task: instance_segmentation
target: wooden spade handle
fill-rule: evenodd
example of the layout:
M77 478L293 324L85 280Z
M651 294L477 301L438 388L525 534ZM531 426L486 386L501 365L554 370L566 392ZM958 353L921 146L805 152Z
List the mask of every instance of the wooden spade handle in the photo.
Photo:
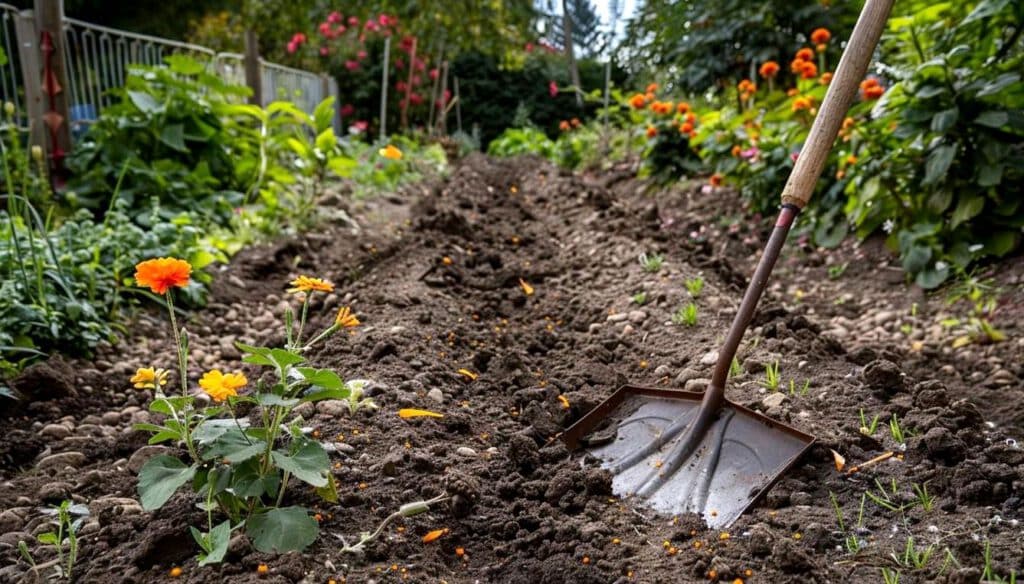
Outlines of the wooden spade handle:
M895 0L866 0L865 4L831 81L824 100L782 193L782 203L796 206L800 210L807 204L826 162L828 155L860 83L863 79L892 7Z

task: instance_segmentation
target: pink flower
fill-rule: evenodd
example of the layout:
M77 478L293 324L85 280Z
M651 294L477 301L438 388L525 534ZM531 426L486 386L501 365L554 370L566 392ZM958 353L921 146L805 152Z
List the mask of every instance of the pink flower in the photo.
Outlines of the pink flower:
M423 104L423 98L420 94L416 93L411 93L409 96L409 100L411 104L417 106Z
M369 126L367 121L364 120L360 120L353 123L352 128L357 132L365 132Z
M559 93L559 89L557 83L553 80L551 80L548 87L549 93L552 98L557 96Z
M791 153L790 157L793 162L796 162L798 158L799 152L797 151L793 151L795 152Z
M374 20L370 19L365 22L364 27L366 31L375 32L379 30L378 24Z
M398 81L395 86L395 88L398 92L403 93L408 91L408 85L403 81Z
M525 51L529 53L532 53L534 49L534 44L531 42L529 42L525 44Z
M318 26L318 30L321 35L325 37L329 38L333 36L333 31L331 27L331 22L323 22Z
M405 66L405 64L404 60L400 57L395 59L394 65L395 69L400 70L404 70Z
M298 48L298 44L293 40L294 41L289 41L286 48L288 53L290 54L294 54L296 52Z
M401 50L406 52L410 52L412 48L414 40L414 37L410 36L406 36L402 38L400 45Z
M296 32L292 37L292 41L298 45L306 42L307 38L305 34L300 32Z
M424 71L426 67L425 63L422 59L416 58L413 63L414 71Z
M340 35L345 33L347 29L343 24L339 24L335 30L334 31L334 36L340 36Z
M412 85L417 86L415 85L420 85L421 81L422 81L420 76L418 75L414 75L411 77L411 81Z
M429 72L429 76L431 80L435 80L439 77L439 72L437 68L432 68Z
M321 46L319 50L320 55L324 57L328 56L330 52L330 51L329 47L325 46Z
M343 117L348 117L352 116L355 112L355 108L353 104L347 103L340 108L340 112Z
M359 50L357 54L357 59L361 61L366 59L368 55L368 53L364 50Z
M337 11L333 11L328 15L327 22L334 24L339 24L343 22L343 17L341 13Z
M740 152L740 157L746 159L751 159L756 158L759 153L759 149L755 146L747 149Z
M378 20L379 24L384 27L390 26L393 23L390 17L386 14L379 14Z
M359 69L360 67L359 63L357 61L351 60L347 60L345 64L346 69L350 71L354 71Z
M359 19L355 16L350 16L348 19L348 25L351 26L358 26L359 22Z

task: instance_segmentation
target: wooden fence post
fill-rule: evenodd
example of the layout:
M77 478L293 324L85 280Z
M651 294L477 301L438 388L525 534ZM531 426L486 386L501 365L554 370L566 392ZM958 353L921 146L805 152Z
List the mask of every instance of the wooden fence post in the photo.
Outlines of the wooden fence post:
M25 112L29 125L29 143L33 146L46 147L46 130L43 122L44 104L41 81L42 71L39 46L39 35L33 11L27 10L19 13L15 21L15 31L25 96Z
M68 84L65 59L63 29L63 0L34 0L36 24L39 35L38 46L40 50L42 76L41 89L44 102L41 120L48 135L48 156L55 177L63 173L63 160L71 148L70 122L68 96Z
M379 134L381 142L385 141L387 137L386 121L389 74L390 54L390 48L391 38L389 35L385 40L383 59L383 66L380 111L380 132Z
M246 29L244 40L245 46L244 61L245 81L247 86L251 88L252 92L249 103L263 107L263 99L262 68L258 45L258 37L255 31L251 29Z

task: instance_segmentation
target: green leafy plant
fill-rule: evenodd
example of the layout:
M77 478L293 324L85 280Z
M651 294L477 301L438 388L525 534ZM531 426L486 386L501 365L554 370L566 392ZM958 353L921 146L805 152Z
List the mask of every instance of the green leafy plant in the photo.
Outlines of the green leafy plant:
M59 506L43 509L43 513L54 518L49 523L54 529L36 536L39 543L53 548L56 558L43 563L37 563L24 540L19 541L18 548L21 555L31 566L34 573L38 576L42 570L52 567L54 578L70 581L74 580L74 568L79 552L78 532L83 522L89 515L88 507L65 500Z
M761 383L762 386L770 391L777 391L779 387L781 380L779 372L779 363L777 360L772 363L767 363L765 366L765 378Z
M698 276L691 279L687 279L684 284L691 297L695 299L699 297L704 287L704 279Z
M642 306L646 304L648 300L647 292L638 292L631 297L631 301L637 305Z
M881 568L881 573L884 584L899 584L900 580L900 571L888 568Z
M340 310L333 324L309 340L304 336L311 296L334 289L324 280L302 276L294 281L289 292L304 295L298 319L289 307L284 316L285 347L278 349L237 344L245 362L268 370L250 394L238 393L249 382L242 373L205 372L198 385L212 401L208 406L191 394L188 376L189 336L184 327L178 329L170 288L187 284L187 263L172 259L146 261L137 266L136 276L139 286L146 286L165 297L177 348L177 365L180 377L178 395L164 394L168 372L154 368L140 369L132 380L136 387L153 389L155 395L149 410L164 417L162 423L137 424L135 428L152 433L151 444L170 442L183 445L189 457L185 462L170 454L151 458L140 470L138 488L143 509L152 510L162 507L180 487L190 483L207 514L207 530L190 529L202 551L199 556L200 565L222 561L233 530L243 528L256 549L269 554L302 550L316 539L319 526L306 507L285 505L285 495L292 479L310 486L326 501L337 501L337 493L326 450L304 430L301 417L292 415L297 405L328 399L348 400L350 391L334 371L310 367L304 354L337 331L360 323L346 306ZM246 419L236 413L241 406L252 411ZM226 518L216 523L215 512Z
M843 262L845 263L833 265L828 267L827 271L829 279L836 280L842 277L846 270L849 264L848 262Z
M672 322L677 325L683 325L691 327L696 325L698 321L698 310L696 304L691 302L677 310L672 316Z
M729 373L729 378L737 377L742 374L743 370L740 362L738 358L734 356L730 364Z
M998 574L993 565L991 547L991 543L986 539L983 555L983 570L981 578L982 582L1002 584L1016 584L1017 580L1017 575L1016 571L1011 571L1009 577L1003 577Z
M914 541L912 536L908 536L904 551L900 554L892 553L891 556L898 564L908 569L921 570L925 568L929 562L935 549L935 545L930 545L923 549L915 547Z
M863 409L859 410L860 421L861 425L859 431L863 434L872 437L877 430L880 419L880 415L875 415L869 423Z
M934 506L935 496L928 492L927 482L921 484L913 483L911 486L915 496L917 504L926 512L930 512Z
M639 256L638 260L643 269L647 272L652 273L656 273L660 271L665 261L664 255L658 254L649 254L645 252Z
M806 379L802 386L798 389L794 380L791 379L789 382L789 395L794 396L799 395L803 396L807 394L809 390L810 386L810 379Z
M890 432L893 439L900 445L905 444L906 440L907 434L900 424L896 414L893 414L889 422Z

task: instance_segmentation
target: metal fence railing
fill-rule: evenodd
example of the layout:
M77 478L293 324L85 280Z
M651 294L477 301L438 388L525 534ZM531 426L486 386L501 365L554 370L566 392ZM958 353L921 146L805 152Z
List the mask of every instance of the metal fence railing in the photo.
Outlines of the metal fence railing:
M337 95L337 83L324 76L258 59L259 67L253 67L255 79L249 79L246 72L247 56L233 53L218 53L204 46L104 27L64 16L59 8L54 12L54 0L35 0L35 10L22 10L0 2L0 102L13 102L25 126L35 126L41 133L46 121L60 120L55 124L69 130L72 138L117 99L111 90L124 87L131 66L162 66L166 57L175 54L187 54L206 64L209 70L231 84L250 85L265 105L274 100L290 100L306 113L312 113L318 104L330 95ZM46 47L57 45L57 71L64 70L64 79L57 82L59 99L44 94L46 89L39 80L47 76ZM53 31L59 42L49 43L46 31ZM40 133L33 138L34 144L43 141ZM340 121L335 113L335 128L340 131ZM55 138L50 136L51 147Z

